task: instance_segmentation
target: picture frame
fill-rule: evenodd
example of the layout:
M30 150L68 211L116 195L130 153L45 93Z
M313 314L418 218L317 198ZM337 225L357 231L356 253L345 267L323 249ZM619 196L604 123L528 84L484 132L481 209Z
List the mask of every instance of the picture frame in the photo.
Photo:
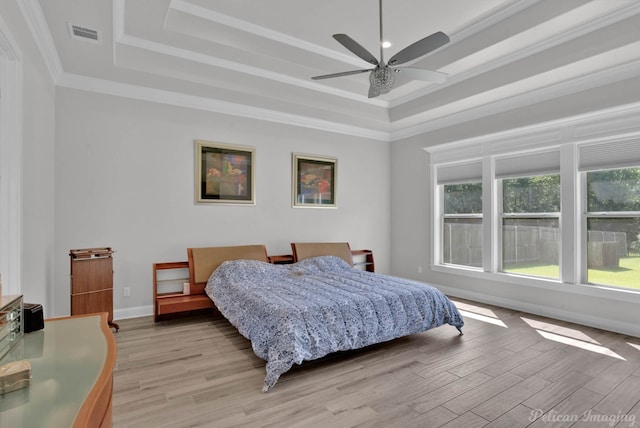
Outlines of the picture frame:
M196 203L255 205L255 148L246 146L224 144L210 141L195 140L195 181Z
M337 208L337 159L333 157L310 155L299 153L292 153L292 203L293 207L327 208Z

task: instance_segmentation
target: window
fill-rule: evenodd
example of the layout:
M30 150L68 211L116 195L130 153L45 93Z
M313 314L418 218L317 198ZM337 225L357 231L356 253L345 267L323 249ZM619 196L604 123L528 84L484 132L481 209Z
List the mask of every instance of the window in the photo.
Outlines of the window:
M441 206L440 216L439 233L441 245L439 249L440 256L439 261L443 264L449 264L481 268L483 263L482 256L483 243L482 214L483 207L481 178L482 174L482 164L478 160L466 163L443 166L437 169L437 175Z
M587 250L587 279L589 283L636 289L640 289L640 167L612 169L586 172L586 208Z
M442 243L442 263L479 267L482 267L482 182L457 184L443 185L443 201Z
M615 141L610 137L583 142L568 142L539 148L535 139L491 143L481 146L454 146L450 149L430 152L435 182L433 263L439 264L444 273L461 266L474 268L474 272L460 272L461 275L476 275L504 282L513 282L512 274L521 276L516 282L528 285L539 284L560 287L564 284L597 285L609 288L606 293L616 290L640 294L640 134L631 134ZM599 293L593 285L587 293Z
M502 179L502 271L540 277L559 278L560 255L560 178L559 174L544 175Z
M560 213L561 209L560 180L560 153L558 149L538 152L525 153L497 158L495 162L495 175L498 180L500 210L501 238L501 271L531 276L560 279Z

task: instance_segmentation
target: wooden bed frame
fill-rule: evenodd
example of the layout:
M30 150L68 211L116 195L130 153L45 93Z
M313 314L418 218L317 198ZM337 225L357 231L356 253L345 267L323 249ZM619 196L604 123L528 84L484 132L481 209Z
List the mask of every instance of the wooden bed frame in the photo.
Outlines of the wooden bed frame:
M278 261L274 262L274 257L268 257L265 245L261 244L237 246L187 248L188 262L174 262L154 264L154 321L159 321L161 316L212 309L217 312L213 303L204 290L208 279L213 271L225 261L232 260L245 259L276 263L288 263L300 261L312 257L327 255L332 255L342 258L350 265L354 265L353 255L366 257L366 270L374 271L372 251L368 250L351 250L348 242L337 242L333 243L291 243L293 256L274 256ZM189 273L189 294L175 293L158 293L157 279L156 274L159 269L183 269L188 267Z
M336 256L341 258L350 265L353 266L353 255L348 242L338 242L336 243L291 243L291 247L292 249L294 262L297 262L306 259L319 256L331 255Z
M204 294L204 290L207 281L213 271L221 264L225 261L242 259L255 260L269 262L265 245L247 245L244 246L210 247L198 248L187 248L189 268L190 286L190 294Z
M153 272L154 322L160 321L161 317L212 309L216 312L215 306L204 290L207 281L212 272L223 262L227 260L243 259L253 259L263 261L268 261L265 245L247 245L243 246L187 248L188 261L161 263L154 263ZM178 292L158 293L158 282L157 271L167 269L189 269L189 295Z

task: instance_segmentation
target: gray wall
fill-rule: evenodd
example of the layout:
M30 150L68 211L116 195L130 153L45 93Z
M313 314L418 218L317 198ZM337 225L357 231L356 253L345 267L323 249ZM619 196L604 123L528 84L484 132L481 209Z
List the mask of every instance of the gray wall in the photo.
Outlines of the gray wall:
M55 258L57 296L54 307L55 314L69 313L68 287L69 249L108 246L114 247L114 305L116 318L152 312L152 263L186 260L186 247L265 243L269 254L291 254L291 241L349 241L353 249L367 248L374 251L377 272L389 272L389 248L389 143L367 140L319 131L69 89L58 88L56 95ZM194 203L194 139L256 147L256 206L241 206ZM338 158L337 209L291 208L291 160L293 151ZM131 297L123 297L123 287L131 288Z

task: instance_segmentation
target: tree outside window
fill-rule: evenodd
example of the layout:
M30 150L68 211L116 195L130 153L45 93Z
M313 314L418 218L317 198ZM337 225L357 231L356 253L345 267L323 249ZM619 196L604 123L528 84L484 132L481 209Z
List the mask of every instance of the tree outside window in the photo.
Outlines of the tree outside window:
M442 263L474 267L482 267L482 184L477 182L472 183L448 184L442 185L443 197L442 249Z
M512 273L551 278L559 278L560 233L560 174L545 175L502 179L502 271Z
M640 289L640 167L592 171L586 173L586 214L587 236L587 279L589 283L629 288Z

